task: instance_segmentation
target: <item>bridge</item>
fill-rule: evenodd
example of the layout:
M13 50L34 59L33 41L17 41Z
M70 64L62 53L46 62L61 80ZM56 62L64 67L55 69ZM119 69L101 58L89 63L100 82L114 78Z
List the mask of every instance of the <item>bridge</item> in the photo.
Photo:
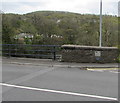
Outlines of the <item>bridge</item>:
M3 44L3 58L1 62L2 64L2 68L1 72L2 80L0 84L1 87L2 85L2 100L5 101L59 101L82 101L80 102L91 101L92 103L95 101L99 101L103 102L104 101L107 103L118 103L118 74L120 73L118 69L118 64L116 63L107 63L103 64L97 63L85 63L65 62L61 62L57 61L61 56L62 53L61 46L57 45L30 45L10 44ZM66 54L69 51L65 49L64 50ZM72 52L71 50L75 50L73 49L69 50Z

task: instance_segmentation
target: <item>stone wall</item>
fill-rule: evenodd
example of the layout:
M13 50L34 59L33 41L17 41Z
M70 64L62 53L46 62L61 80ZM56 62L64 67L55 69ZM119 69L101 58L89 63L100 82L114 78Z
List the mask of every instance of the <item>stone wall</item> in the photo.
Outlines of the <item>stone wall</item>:
M103 63L108 63L115 62L117 61L118 53L118 48L114 47L102 47L92 46L88 46L72 45L62 45L62 61L67 62L72 62L87 63L96 63L94 62Z

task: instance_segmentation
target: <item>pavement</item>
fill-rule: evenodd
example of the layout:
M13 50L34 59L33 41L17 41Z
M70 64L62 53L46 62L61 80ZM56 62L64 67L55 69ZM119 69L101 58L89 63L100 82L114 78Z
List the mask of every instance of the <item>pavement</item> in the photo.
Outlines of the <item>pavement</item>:
M26 65L31 65L40 66L45 65L53 67L65 67L72 68L87 69L94 69L98 68L103 69L101 68L109 70L107 69L109 68L114 69L118 69L119 66L118 63L103 63L105 64L97 63L76 63L70 62L72 63L68 62L61 62L58 60L55 61L51 59L40 59L26 58L17 58L13 57L9 58L4 57L2 58L3 64L4 62L13 64Z
M117 63L109 64L103 64L75 63L66 63L57 61L47 60L32 59L20 58L3 58L2 65L2 81L0 84L1 87L2 85L2 100L5 101L108 101L108 103L111 101L117 101L118 95L118 76L119 72L115 70L113 70L111 68L115 68L118 66ZM99 71L86 70L80 69L83 68L87 68L86 67L93 68L97 67L97 69L99 69L105 67L111 67L108 69L111 69L111 70L102 71L98 70Z

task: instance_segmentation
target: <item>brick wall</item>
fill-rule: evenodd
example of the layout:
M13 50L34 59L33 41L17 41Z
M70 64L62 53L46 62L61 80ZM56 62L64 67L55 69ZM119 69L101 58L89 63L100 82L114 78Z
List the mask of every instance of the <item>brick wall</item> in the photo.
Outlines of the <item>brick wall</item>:
M62 61L67 62L72 62L87 63L96 63L94 62L103 63L108 63L115 62L117 61L118 53L118 48L114 47L102 47L92 46L88 46L72 45L62 45Z

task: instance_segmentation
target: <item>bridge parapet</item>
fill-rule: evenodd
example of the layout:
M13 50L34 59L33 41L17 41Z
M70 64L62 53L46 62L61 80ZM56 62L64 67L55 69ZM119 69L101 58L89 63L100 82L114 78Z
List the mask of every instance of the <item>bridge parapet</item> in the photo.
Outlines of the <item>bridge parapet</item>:
M102 47L92 46L88 46L72 45L62 45L62 61L67 62L72 62L87 63L97 63L95 62L102 63L110 63L117 62L118 54L118 48L116 47Z

